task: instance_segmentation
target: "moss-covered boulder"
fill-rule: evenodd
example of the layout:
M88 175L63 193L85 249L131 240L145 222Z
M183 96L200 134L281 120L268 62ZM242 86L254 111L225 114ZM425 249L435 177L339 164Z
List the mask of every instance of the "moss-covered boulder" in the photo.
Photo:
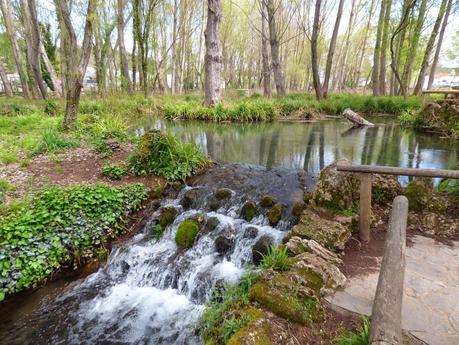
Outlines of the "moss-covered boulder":
M159 221L159 223L163 229L168 225L172 223L177 215L178 212L176 208L174 207L165 207L161 209L161 213Z
M391 204L396 196L403 194L403 189L401 185L395 176L390 175L386 175L372 174L372 202L379 205Z
M275 204L273 197L269 195L264 195L261 199L259 205L264 208L271 207Z
M284 240L285 243L294 236L296 236L303 239L314 240L326 248L333 251L344 249L345 244L351 236L351 231L349 227L344 226L338 222L321 216L311 208L304 210L297 225L296 224Z
M267 235L263 235L257 240L252 248L252 260L255 265L258 265L263 260L263 256L267 254L269 250L270 247L274 245L274 241L271 237Z
M250 201L245 202L241 209L241 217L247 221L251 221L254 217L257 211L257 207L255 203L254 202L249 200Z
M184 209L195 208L199 206L201 200L205 197L206 191L202 188L193 188L185 191L182 198L180 202Z
M277 225L277 223L281 220L284 207L282 204L278 203L271 208L267 214L267 217L270 225L273 226Z
M229 341L228 340L227 345L268 345L272 344L270 340L269 333L270 327L269 320L265 317L265 313L261 310L253 307L249 307L243 309L241 313L243 319L248 320L247 325L243 327L233 334Z
M446 99L444 100L438 100L429 103L421 110L422 120L422 126L429 130L437 132L447 136L453 135L457 136L457 132L459 129L459 101L456 99Z
M227 198L231 197L232 194L230 189L226 188L220 188L215 192L214 196L219 200L227 199Z
M175 240L178 245L183 248L189 248L193 245L200 228L198 221L194 219L187 219L182 222L179 226L176 233Z
M439 214L443 214L447 211L448 205L448 201L440 195L434 191L432 179L428 179L418 178L410 182L405 189L404 194L408 199L409 203L409 208L411 211L418 212L426 211L435 213Z
M208 202L208 206L211 211L217 211L221 206L221 200L214 196L210 198Z
M306 207L306 205L304 201L295 201L292 207L292 215L295 217L299 218L301 215L301 214Z

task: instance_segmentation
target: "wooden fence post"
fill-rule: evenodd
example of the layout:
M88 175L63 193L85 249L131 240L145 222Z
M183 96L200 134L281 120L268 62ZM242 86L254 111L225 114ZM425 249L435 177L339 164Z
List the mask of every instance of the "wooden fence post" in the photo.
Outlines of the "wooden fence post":
M359 237L362 242L368 243L370 239L370 232L371 210L371 203L372 189L371 182L372 178L371 174L363 173L360 177L360 194L359 217Z
M381 266L372 312L370 334L370 345L397 345L402 344L402 334L401 321L405 264L406 227L407 223L408 207L408 199L404 196L398 196L394 199L385 246L384 255Z

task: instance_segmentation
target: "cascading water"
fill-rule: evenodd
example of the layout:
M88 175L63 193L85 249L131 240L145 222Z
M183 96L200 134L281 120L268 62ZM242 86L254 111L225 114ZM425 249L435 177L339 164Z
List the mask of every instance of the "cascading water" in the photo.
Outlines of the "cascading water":
M201 344L202 340L195 334L194 327L215 286L237 282L252 261L252 247L263 236L269 236L274 243L279 243L292 223L291 217L285 217L275 228L270 226L265 215L260 214L249 223L240 218L241 205L248 197L255 198L273 187L273 179L286 182L285 176L266 171L260 175L259 187L254 189L235 176L229 176L234 183L235 177L240 186L251 190L251 195L232 189L230 198L226 199L216 211L209 211L208 202L216 188L215 183L211 186L204 180L195 182L193 187L185 187L176 198L164 200L159 209L152 214L141 232L130 240L113 248L106 265L41 309L9 335L3 338L7 343L60 344ZM203 223L193 246L187 250L179 248L174 240L179 223L188 218L207 219ZM161 239L157 240L152 229L159 219L162 209L174 207L179 211L173 223L167 226ZM290 197L301 188L296 174L290 175L294 183L283 183L283 194ZM223 253L216 250L216 239L223 236L230 244ZM190 207L185 209L182 205L185 195L191 191L197 196ZM206 224L210 218L213 225L211 229ZM222 186L225 181L215 176ZM220 173L226 174L224 168ZM24 338L18 337L19 332Z

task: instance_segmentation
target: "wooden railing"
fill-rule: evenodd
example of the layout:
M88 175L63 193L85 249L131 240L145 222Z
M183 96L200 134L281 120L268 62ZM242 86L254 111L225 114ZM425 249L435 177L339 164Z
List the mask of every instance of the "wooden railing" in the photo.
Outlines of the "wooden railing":
M372 194L371 178L371 174L380 174L406 176L440 178L446 178L459 179L459 170L427 169L403 168L383 166L359 165L338 165L336 170L346 172L352 172L361 174L360 183L360 194L359 217L359 236L362 242L368 243L370 239L371 196Z

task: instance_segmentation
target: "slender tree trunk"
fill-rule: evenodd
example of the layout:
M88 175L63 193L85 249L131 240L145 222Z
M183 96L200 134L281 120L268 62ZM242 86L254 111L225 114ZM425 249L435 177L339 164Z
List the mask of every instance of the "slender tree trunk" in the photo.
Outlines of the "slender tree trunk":
M13 96L13 93L11 85L8 80L5 68L1 56L0 58L0 77L2 81L3 85L4 93L5 91L6 96L11 97Z
M362 71L362 67L365 55L366 48L371 25L371 22L373 18L375 3L376 5L376 0L372 0L370 8L370 11L367 23L365 30L364 41L363 40L362 50L357 68L356 76L355 79L357 87L359 85Z
M378 23L377 32L374 51L373 58L372 80L373 96L380 96L380 65L381 45L381 41L384 23L385 12L386 6L385 0L381 0L381 5Z
M383 30L382 40L381 44L380 63L379 83L380 91L380 95L386 95L386 77L387 65L386 59L389 42L390 21L391 13L392 0L384 0L385 4L385 12Z
M261 0L267 2L268 20L269 30L271 50L272 67L276 86L277 94L278 97L284 97L286 94L285 84L285 80L282 69L279 52L279 40L276 26L276 22L275 17L276 11L273 0Z
M333 58L335 52L337 39L339 30L340 23L343 11L344 0L340 0L339 2L337 15L332 35L327 56L326 66L324 80L322 88L323 90L323 97L326 98L328 94L329 82L331 73Z
M132 67L132 85L134 91L136 89L137 75L137 59L136 52L137 42L134 36L133 43L133 47L131 59L133 60L131 61Z
M76 124L79 103L84 77L91 53L93 28L92 21L94 17L96 5L96 0L89 0L87 9L86 20L84 31L84 35L81 47L81 53L78 54L79 49L76 34L73 26L67 1L59 0L55 0L55 4L60 18L61 30L61 34L66 36L67 44L65 45L64 54L66 69L66 108L64 117L63 128L67 130L74 128Z
M125 26L124 17L125 0L117 0L117 29L119 49L120 61L120 66L122 79L121 80L121 85L122 89L127 91L129 95L133 94L132 84L129 72L128 59L125 46L124 37L124 30Z
M430 56L432 50L442 21L445 11L446 5L449 0L442 0L441 6L431 34L428 42L426 48L418 76L417 82L414 89L413 94L418 95L421 93L423 86L427 69L429 64Z
M431 66L428 83L428 89L431 89L432 86L434 81L436 69L438 62L441 50L443 40L445 31L447 25L453 2L452 0L449 0L447 6L439 36L433 61Z
M9 0L0 0L0 5L4 20L4 24L10 40L17 70L21 83L22 93L25 98L30 98L31 96L27 80L27 74L25 69L23 60L21 56L19 45L17 39L17 32L12 20L10 10L13 6Z
M176 55L177 47L176 49L177 43L176 45L177 39L177 27L178 5L178 0L174 0L173 20L172 39L172 58L171 65L172 63L171 82L171 93L174 94L176 93L176 65L177 67L176 60Z
M272 97L271 84L271 70L269 62L268 38L267 25L267 15L268 17L266 2L265 0L261 0L261 16L262 22L261 20L262 28L262 66L263 88L263 93L265 97Z
M48 71L50 78L54 88L54 93L55 91L58 96L62 96L62 87L60 79L58 78L54 68L48 56L42 41L40 39L40 53L42 60L43 61L47 71Z
M320 80L319 68L318 55L318 46L317 46L319 34L320 26L319 28L320 22L321 0L316 0L315 6L315 10L313 24L313 28L311 38L311 62L313 78L313 83L317 99L319 100L323 98L323 91Z
M204 105L212 107L221 102L222 98L221 91L222 78L221 80L222 62L222 46L219 34L219 26L221 19L221 5L220 0L207 0L207 24L205 32L205 43L206 47L205 64L205 94Z
M345 83L346 71L348 51L349 50L350 42L354 20L355 14L355 1L357 0L352 0L351 5L351 14L350 12L348 27L346 33L346 37L343 52L339 66L338 81L338 89L341 90Z

